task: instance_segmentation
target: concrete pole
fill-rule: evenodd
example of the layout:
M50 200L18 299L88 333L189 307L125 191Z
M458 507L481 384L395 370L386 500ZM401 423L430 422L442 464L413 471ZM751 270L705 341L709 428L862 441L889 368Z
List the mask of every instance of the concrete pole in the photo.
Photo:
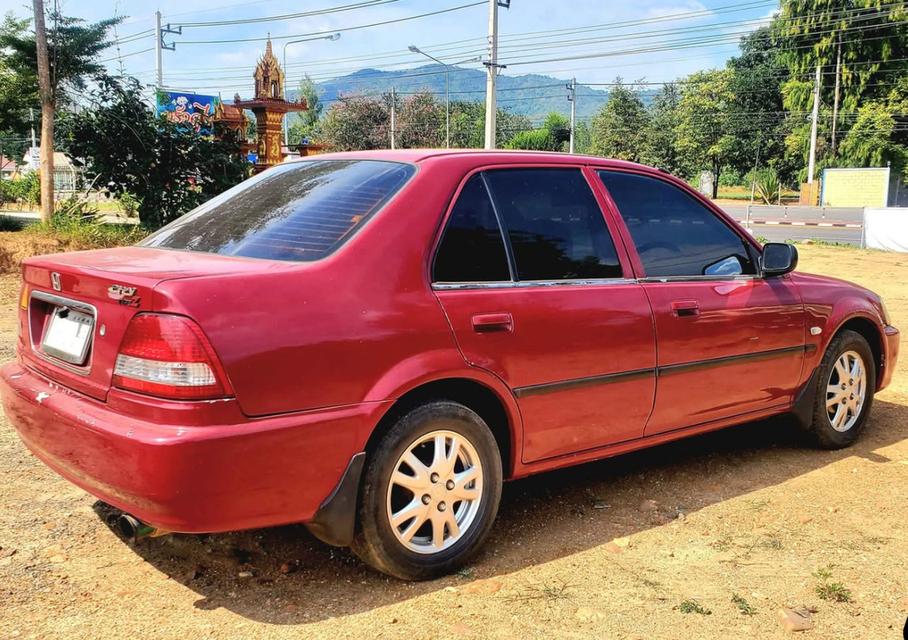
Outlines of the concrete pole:
M571 103L570 123L569 153L573 154L575 150L576 111L576 78L572 78L571 83L569 86L570 94L569 99Z
M162 15L160 11L156 11L155 14L156 21L155 40L156 68L156 87L159 91L163 85L163 67L162 44L162 40L163 36L162 31Z
M813 106L809 157L807 183L813 185L816 160L817 132L818 124L818 115L820 96L821 66L818 62L816 69ZM812 198L812 190L811 192L811 200Z
M496 145L496 117L497 113L496 90L496 84L498 67L497 60L498 38L497 32L498 6L498 0L489 0L489 34L488 38L489 56L487 68L486 102L485 125L485 149L494 149Z

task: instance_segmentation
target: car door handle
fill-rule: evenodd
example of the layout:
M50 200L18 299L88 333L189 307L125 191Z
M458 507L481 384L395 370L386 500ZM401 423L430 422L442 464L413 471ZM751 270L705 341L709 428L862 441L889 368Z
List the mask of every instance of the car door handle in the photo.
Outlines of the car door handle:
M510 313L488 313L486 314L477 314L472 316L472 325L474 331L479 332L513 331L513 320Z
M700 313L698 301L694 300L679 300L671 303L671 308L674 315L678 317L694 317L699 316Z

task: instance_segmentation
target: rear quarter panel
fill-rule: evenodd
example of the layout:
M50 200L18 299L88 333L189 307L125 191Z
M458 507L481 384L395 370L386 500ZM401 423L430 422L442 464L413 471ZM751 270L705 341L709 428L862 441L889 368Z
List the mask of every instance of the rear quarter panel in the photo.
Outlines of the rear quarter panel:
M446 319L428 285L423 264L438 221L459 176L422 167L404 189L333 255L291 270L279 269L257 273L165 281L154 289L154 310L186 314L198 321L223 362L244 414L255 416L386 399L429 370L456 370L466 366L456 347Z

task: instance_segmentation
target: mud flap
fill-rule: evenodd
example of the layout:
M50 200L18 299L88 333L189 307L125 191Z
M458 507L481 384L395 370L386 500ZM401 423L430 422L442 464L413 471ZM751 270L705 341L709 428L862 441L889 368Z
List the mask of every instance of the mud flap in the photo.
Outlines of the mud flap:
M820 367L818 366L811 375L798 394L793 404L791 413L795 416L799 426L805 430L809 429L812 423L816 398L818 377L820 372Z
M313 519L305 525L313 535L324 543L335 546L349 546L353 540L360 480L366 455L364 451L354 455L349 462L341 479L333 491L320 506Z

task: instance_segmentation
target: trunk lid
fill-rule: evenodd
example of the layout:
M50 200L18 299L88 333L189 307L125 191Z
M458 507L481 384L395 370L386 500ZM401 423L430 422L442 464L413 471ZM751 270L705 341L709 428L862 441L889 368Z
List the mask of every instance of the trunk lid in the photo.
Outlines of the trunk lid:
M274 268L274 263L208 254L135 247L120 248L39 256L23 261L24 290L20 310L20 352L24 363L64 386L101 400L106 400L119 347L128 324L136 313L153 311L153 290L159 283L172 279L222 275Z

